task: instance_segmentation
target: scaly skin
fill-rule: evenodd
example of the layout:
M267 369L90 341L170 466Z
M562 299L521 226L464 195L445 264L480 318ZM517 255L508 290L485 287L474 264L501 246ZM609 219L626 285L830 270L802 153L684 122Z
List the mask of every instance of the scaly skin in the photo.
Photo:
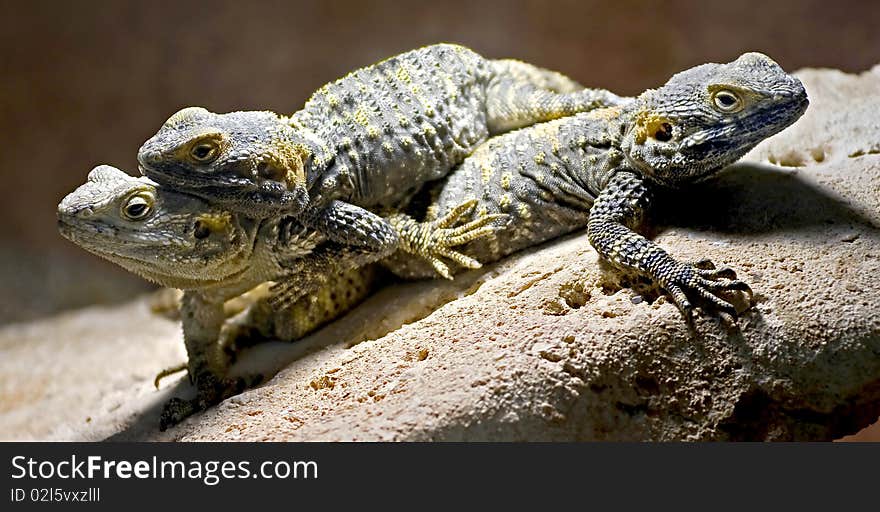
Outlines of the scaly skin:
M433 191L435 199L429 211L428 220L449 211L462 202L477 200L479 215L504 213L510 216L505 228L458 249L485 263L586 226L590 243L604 259L619 269L651 278L668 293L676 305L689 317L693 298L734 316L737 310L716 292L749 289L730 268L716 269L711 262L682 263L636 232L649 219L656 189L683 185L709 177L741 157L761 141L795 122L807 108L808 100L802 84L765 55L749 52L729 64L704 64L675 75L662 88L647 91L625 106L597 110L497 136L482 146ZM399 274L412 277L431 275L432 270L420 262L397 261L396 267Z
M691 310L689 295L698 297L731 314L736 312L731 305L714 294L720 291L749 289L730 269L714 269L710 262L682 263L634 231L650 214L652 192L659 187L681 185L710 176L739 158L761 140L786 127L802 115L808 103L801 83L783 72L771 59L759 54L747 54L729 64L708 64L677 74L659 90L649 90L629 104L543 124L492 139L467 160L449 179L433 188L435 199L427 217L437 230L449 230L435 240L410 218L397 224L399 231L408 232L406 245L417 250L443 240L464 243L465 252L485 262L586 226L591 243L603 257L619 268L656 279L685 313ZM275 231L228 245L226 259L262 261L256 244L251 252L236 249L250 241L278 241L268 254L292 253L279 259L302 263L304 253L314 254L320 235L289 219L271 222ZM149 250L160 242L160 253L169 251L155 225L141 228L149 242L131 258L119 258L120 248L106 249L107 241L77 242L143 275L143 266L155 265L155 253ZM215 288L242 277L233 269L213 264L215 253L223 250L207 244L192 251L201 263L182 273L186 285L199 276L206 282L199 288ZM223 317L222 308L192 301L184 304L184 316L199 325ZM231 224L238 217L203 202L183 208L197 219L222 218L226 222L206 222L211 225ZM390 265L398 275L429 276L438 270L395 255ZM451 227L475 205L479 219L469 224L476 237L468 243L466 231ZM486 220L500 213L508 214L508 222L493 235ZM350 248L336 246L323 254L336 254L340 261L351 261ZM100 196L111 197L120 195L115 185L102 184ZM83 214L70 205L94 203L82 200L83 193L68 205L69 215ZM210 360L209 349L199 358ZM469 259L460 253L466 267ZM291 267L288 261L277 267Z
M99 166L89 174L87 182L63 199L58 208L59 227L62 235L86 249L152 281L168 287L183 289L181 312L190 376L197 386L199 398L187 407L203 408L241 390L247 381L226 378L229 361L220 341L225 320L224 303L265 282L283 278L299 268L301 261L321 247L338 245L290 217L255 219L231 212L193 196L162 188L146 178L134 178L111 166ZM447 228L474 207L468 203L446 218L426 223L417 223L405 215L395 214L388 217L390 225L400 228L399 236L406 241L400 250L416 250L427 242L457 257L453 260L467 261L466 257L453 251L452 246L489 234L492 229L485 226L496 218L486 217L457 228ZM292 339L332 317L313 314L311 299L339 289L339 279L353 278L349 271L361 266L348 263L358 260L339 246L322 253L335 254L341 259L334 267L343 271L321 275L311 272L314 294L289 305L295 311L274 316L275 334L286 339ZM340 301L335 310L353 307L351 301ZM284 325L277 324L277 318L285 318ZM172 410L167 416L178 418Z
M229 210L257 218L294 214L299 222L346 248L346 255L364 264L392 254L401 242L394 227L376 211L399 207L425 183L443 177L492 134L626 101L605 90L586 90L562 75L513 60L488 60L462 46L439 44L411 51L356 71L319 89L300 110L288 118L271 112L235 112L219 115L198 107L186 108L170 117L154 137L145 142L137 155L142 173L165 186L200 196ZM302 263L318 275L333 274L338 255L317 250ZM279 304L298 299L293 289L305 294L314 287L309 276L292 273Z

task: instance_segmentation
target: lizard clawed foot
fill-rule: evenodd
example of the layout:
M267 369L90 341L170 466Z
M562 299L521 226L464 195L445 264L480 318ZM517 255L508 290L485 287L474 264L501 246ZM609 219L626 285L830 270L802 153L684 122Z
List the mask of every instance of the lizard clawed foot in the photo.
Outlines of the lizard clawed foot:
M197 382L198 394L196 398L189 400L173 397L164 406L160 419L160 430L164 431L168 428L177 424L192 415L219 403L227 398L234 396L262 382L264 378L261 374L255 374L242 377L217 379L213 376L202 374Z
M691 318L693 306L686 292L689 292L719 311L724 316L735 321L739 314L734 305L718 296L718 292L742 291L752 297L753 293L748 284L738 279L734 270L729 267L716 268L710 260L700 260L693 263L677 263L675 269L671 272L672 277L661 280L661 285L669 294L672 300L687 318Z
M482 263L452 248L474 240L492 235L499 227L492 224L496 221L509 218L507 214L494 214L481 216L476 219L457 226L464 218L470 216L478 203L475 199L461 203L441 218L431 222L419 223L401 233L406 251L420 256L429 261L437 273L447 279L452 279L452 273L446 263L440 258L447 258L464 268L473 269L480 268Z
M160 418L159 426L160 431L164 431L182 421L186 418L199 411L197 400L186 400L175 397L169 400L164 406Z

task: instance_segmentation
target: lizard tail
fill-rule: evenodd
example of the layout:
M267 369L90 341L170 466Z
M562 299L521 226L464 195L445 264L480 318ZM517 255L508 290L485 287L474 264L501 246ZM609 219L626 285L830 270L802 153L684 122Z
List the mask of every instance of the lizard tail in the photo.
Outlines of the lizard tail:
M512 76L517 82L529 84L539 89L543 89L558 93L570 93L584 89L583 85L572 79L558 72L539 67L528 63L512 59L504 59L492 61L497 73L501 76Z

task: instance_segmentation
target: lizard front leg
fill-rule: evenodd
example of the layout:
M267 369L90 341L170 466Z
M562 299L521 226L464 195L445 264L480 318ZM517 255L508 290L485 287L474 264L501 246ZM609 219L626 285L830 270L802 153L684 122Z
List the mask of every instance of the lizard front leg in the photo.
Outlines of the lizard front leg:
M218 343L219 335L226 318L223 307L223 301L215 301L198 292L188 291L183 294L181 302L181 315L183 324L184 340L188 356L188 367L191 380L196 384L206 384L211 379L218 379L225 375L228 364Z
M237 318L250 309L268 292L268 286L261 285L239 296L234 297L225 302L223 307L226 320L220 334L220 343L221 349L229 354L230 348L225 342L229 337L225 331L237 322ZM171 288L164 288L154 293L149 302L151 312L175 320L181 320L181 306L183 291ZM154 386L159 389L161 380L176 373L188 371L188 363L184 362L163 370L154 377Z
M254 379L228 379L227 375L229 360L219 342L221 330L226 318L223 300L214 300L198 292L186 291L181 299L181 316L183 324L184 340L188 357L187 369L191 380L196 386L197 396L194 400L172 399L165 405L160 420L160 426L162 430L181 421L192 414L206 408L255 384Z
M325 207L310 209L301 216L300 222L307 227L315 230L331 241L376 253L376 260L396 250L399 241L396 230L386 219L365 209L340 200L333 200Z
M378 285L379 269L372 265L356 270L333 276L314 295L302 298L284 310L276 310L268 304L264 286L253 290L225 304L223 316L226 320L220 329L214 329L217 312L216 308L206 308L205 301L194 298L183 302L182 312L185 319L199 319L197 324L184 323L185 339L189 355L189 364L169 369L157 376L157 380L176 371L188 370L199 391L195 400L171 399L166 405L160 422L163 430L191 415L257 384L264 379L260 373L237 378L227 377L228 365L242 347L252 344L257 339L278 339L284 341L296 341L352 309L369 295Z
M482 263L452 248L492 234L501 227L491 224L496 221L509 218L506 214L485 215L459 226L460 220L470 214L476 206L476 200L469 200L459 205L442 218L433 221L419 222L404 214L393 214L383 218L367 212L389 225L393 231L394 247L394 261L383 265L396 274L409 277L430 277L420 270L408 275L409 270L421 267L408 254L428 261L437 273L450 280L453 274L441 258L448 258L464 268L479 268ZM318 246L307 256L296 256L288 262L281 262L287 274L273 286L270 301L273 307L284 308L324 285L330 276L374 262L389 255L384 252L372 251L368 248L330 242ZM359 240L364 240L363 235L358 235Z
M717 292L738 290L751 293L749 286L744 282L737 279L734 271L727 267L716 269L708 259L695 263L686 263L677 261L659 246L633 231L642 221L652 201L650 186L643 178L632 172L623 171L615 174L596 199L591 209L588 224L588 235L590 242L601 256L615 266L649 276L664 289L683 313L689 317L693 305L687 295L695 296L734 317L738 314L733 305L716 295Z
M328 241L319 245L306 255L295 253L289 258L284 257L281 250L278 263L285 271L271 289L272 295L269 300L272 306L280 309L285 308L323 285L329 276L379 260L395 252L399 245L398 233L388 220L367 210L343 201L333 200L325 207L309 209L299 219L302 225L321 234Z

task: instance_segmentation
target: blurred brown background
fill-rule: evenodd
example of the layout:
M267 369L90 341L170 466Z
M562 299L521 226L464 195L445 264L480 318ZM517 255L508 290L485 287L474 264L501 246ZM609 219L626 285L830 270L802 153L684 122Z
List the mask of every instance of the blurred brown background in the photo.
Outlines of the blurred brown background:
M62 240L55 228L55 205L80 182L94 165L106 162L136 173L136 150L171 113L186 105L201 105L215 111L262 108L289 113L301 106L311 91L351 70L405 50L440 41L460 42L487 56L519 58L566 73L584 83L632 95L664 81L670 74L701 62L729 60L748 49L766 52L790 71L805 66L822 66L860 72L880 61L880 1L796 1L511 1L375 2L371 1L279 2L11 2L0 0L2 47L0 85L0 186L4 192L0 207L0 277L5 285L0 301L0 325L94 302L109 302L146 288L142 281Z

